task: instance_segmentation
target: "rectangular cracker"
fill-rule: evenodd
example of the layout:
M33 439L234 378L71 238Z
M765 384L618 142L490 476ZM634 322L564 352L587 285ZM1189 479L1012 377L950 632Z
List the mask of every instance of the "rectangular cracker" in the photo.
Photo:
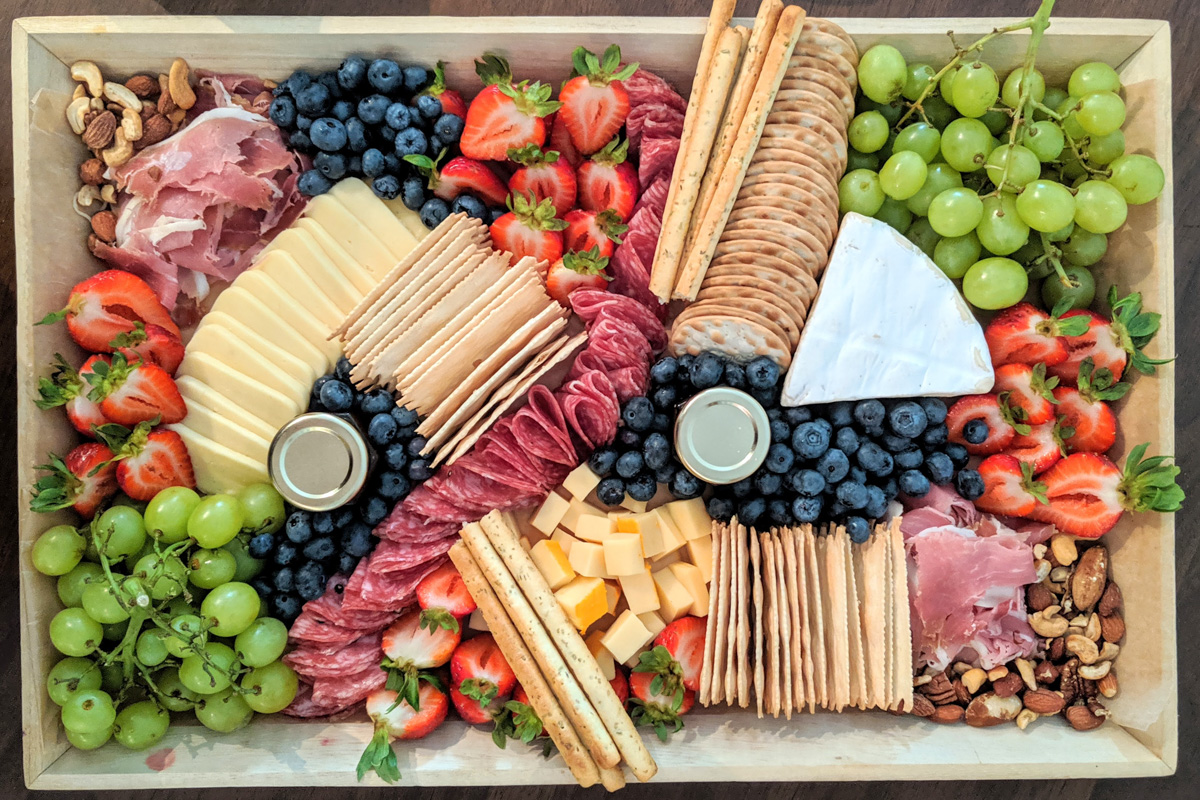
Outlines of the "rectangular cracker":
M716 648L716 633L722 587L719 577L721 560L720 533L724 526L714 520L711 529L713 559L711 589L709 595L709 608L706 620L706 633L698 699L701 705L709 705L712 699L712 694L714 667L714 655Z
M887 533L891 547L895 614L894 636L895 664L895 688L894 709L911 710L913 701L911 627L909 605L906 556L900 529L900 517L894 517L891 522Z
M774 549L770 542L769 533L764 533L752 538L752 545L761 548L761 568L759 572L763 586L765 616L762 635L765 640L762 645L765 658L765 696L764 703L768 713L777 718L780 711L781 662L780 655L778 599L776 595L776 578Z
M829 704L824 623L820 571L816 547L817 534L812 525L806 525L803 529L808 626L812 635L813 699L816 706L822 708L828 708Z
M749 546L748 539L753 533L752 528L747 536L745 525L739 525L739 557L742 567L739 572L740 595L737 646L738 681L737 679L738 701L739 708L749 707L750 697L751 669L749 663L749 650L751 631L749 616L750 577L749 572Z
M727 704L734 705L737 701L738 672L737 651L741 581L738 574L741 567L741 549L739 545L739 539L744 537L744 529L735 516L730 524L729 551L729 568L728 583L730 590L730 603L727 620L727 632L725 646L725 665L724 696Z
M863 642L863 635L854 557L854 553L860 546L852 543L847 533L842 541L844 547L843 563L846 585L847 611L847 624L849 635L849 658L850 704L864 710L867 706L866 663Z
M807 639L807 627L802 624L803 561L797 559L795 530L785 527L780 533L780 542L784 568L785 589L788 600L789 623L791 638L790 654L792 681L793 704L797 712L802 712L808 699L808 688L811 678L811 664L806 663L808 646Z
M896 624L895 603L895 590L893 574L891 543L886 531L882 531L881 540L883 578L882 582L884 598L884 638L885 666L883 691L884 699L882 708L889 709L894 705L896 694L895 689L896 677L895 628Z
M771 656L769 651L764 651L764 617L766 616L763 574L764 567L759 539L752 532L750 542L750 555L753 578L752 596L754 607L754 649L753 682L757 714L760 719L764 716L764 705L769 709L770 691L766 684L766 671L763 660L769 661Z
M877 525L868 541L852 548L865 665L866 708L886 708L884 685L885 655L884 632L884 606L886 599L883 555L887 540L885 535L880 535L883 528Z
M845 573L843 563L844 549L839 538L845 535L844 528L831 526L831 530L824 538L825 567L822 576L825 582L825 589L827 632L827 647L829 651L831 690L834 699L833 710L840 712L848 705L850 694L848 624Z
M794 690L793 685L795 669L798 665L793 663L792 655L793 649L793 635L799 635L792 630L792 609L787 588L786 569L783 546L780 534L776 531L772 531L771 542L774 548L777 586L776 594L779 610L778 617L780 648L779 646L782 684L780 690L782 710L787 720L791 719L794 703Z

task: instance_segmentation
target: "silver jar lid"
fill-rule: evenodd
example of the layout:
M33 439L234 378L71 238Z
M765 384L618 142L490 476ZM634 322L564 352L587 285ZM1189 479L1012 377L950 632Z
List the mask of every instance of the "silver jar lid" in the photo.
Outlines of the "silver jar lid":
M355 497L363 486L371 467L372 453L361 431L353 421L338 415L318 412L302 414L284 425L275 436L270 446L268 467L273 484L286 501L299 508L311 511L323 511L340 507Z
M770 421L761 404L745 392L727 387L714 387L698 393L681 407L677 416L674 431L676 452L683 465L698 478L712 484L729 484L750 476L765 461L770 445Z

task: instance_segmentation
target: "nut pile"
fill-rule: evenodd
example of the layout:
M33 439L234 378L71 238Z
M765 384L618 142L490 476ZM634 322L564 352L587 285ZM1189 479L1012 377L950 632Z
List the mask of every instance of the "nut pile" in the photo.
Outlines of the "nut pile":
M1108 550L1098 543L1081 551L1077 540L1065 534L1055 534L1048 543L1034 546L1038 582L1027 587L1028 622L1042 640L1041 659L1015 659L1012 663L989 670L958 662L941 672L927 671L914 677L913 714L941 723L965 722L976 727L988 727L1014 721L1022 730L1040 717L1062 715L1073 728L1083 732L1101 727L1110 714L1100 700L1116 696L1119 687L1113 667L1125 631L1120 588L1108 578Z
M70 69L71 75L78 83L66 112L68 123L92 154L79 168L81 187L74 199L76 210L90 219L93 233L100 241L111 244L115 239L116 217L111 208L116 203L116 186L105 177L108 170L122 165L139 150L162 141L183 126L187 111L196 103L196 95L190 83L190 68L184 59L176 58L167 74L155 76L139 74L122 83L106 80L98 66L90 61L75 62Z

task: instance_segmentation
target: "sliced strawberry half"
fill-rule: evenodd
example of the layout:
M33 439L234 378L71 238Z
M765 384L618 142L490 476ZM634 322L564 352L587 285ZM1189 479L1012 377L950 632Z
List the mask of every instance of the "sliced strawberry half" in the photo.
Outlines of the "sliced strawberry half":
M1016 418L1032 425L1038 425L1051 421L1055 418L1055 401L1052 391L1058 384L1058 379L1053 377L1046 378L1046 366L1040 363L1032 367L1026 364L1015 363L1004 365L995 369L995 381L993 390L1007 401Z
M549 197L538 203L532 195L524 196L515 194L508 197L507 206L511 210L493 222L489 230L494 245L513 254L515 261L528 256L542 262L553 263L563 256L563 231L568 224L557 217L553 202Z
M1059 405L1058 409L1064 420L1064 427L1071 428L1071 433L1064 436L1064 443L1069 451L1104 453L1113 447L1116 441L1117 419L1108 403L1124 397L1131 385L1114 381L1112 373L1107 368L1093 369L1091 358L1086 358L1078 368L1078 387L1060 386L1053 391Z
M464 156L482 160L505 160L510 149L523 147L529 144L544 145L546 140L545 116L558 110L562 104L550 100L553 88L539 82L514 84L507 61L490 54L476 64L477 72L487 85L472 101L467 108L463 133L459 145Z
M1035 481L1031 464L1022 462L1010 455L996 454L985 458L978 467L978 471L983 480L985 488L983 495L975 500L976 508L989 513L1020 517L1030 516L1039 504L1045 504L1045 484Z
M82 348L91 352L112 352L111 342L120 334L133 331L136 322L161 326L178 338L181 333L167 310L159 301L153 289L141 278L122 270L105 270L79 283L71 291L64 309L47 315L37 325L51 324L65 319L71 336Z
M509 179L508 188L513 194L524 196L532 195L539 204L546 199L551 199L557 215L562 216L573 208L576 200L577 186L574 168L554 150L543 151L539 146L530 144L523 148L510 150L509 159L520 166Z
M71 507L85 519L91 519L102 504L117 492L116 465L112 462L113 452L106 446L95 441L75 446L64 459L51 453L49 462L36 468L50 473L35 480L30 508L36 512L48 512Z
M136 322L132 331L119 334L110 343L114 352L119 352L130 362L141 360L159 367L173 377L184 356L184 347L178 335L158 325Z
M1029 433L1029 426L1017 420L1009 406L994 394L964 396L952 405L947 414L946 424L949 430L949 440L965 446L972 455L987 455L1003 451L1018 433ZM979 421L986 425L986 437L979 441L969 441L967 437L976 431ZM975 422L975 426L968 428L968 423Z
M504 204L508 195L508 188L484 162L460 156L453 158L443 166L439 167L440 160L445 154L444 150L435 160L423 155L405 155L404 160L413 165L426 178L428 188L439 198L450 201L465 193L470 193L494 206Z
M480 634L461 644L456 649L450 661L451 678L453 685L460 685L468 681L492 684L500 696L507 697L511 694L516 684L515 674L493 637L489 634Z
M1026 302L1021 302L999 313L986 327L984 333L994 367L1012 363L1034 365L1040 363L1050 366L1063 362L1067 357L1067 346L1059 337L1082 334L1086 328L1086 323L1067 315L1060 317L1053 316Z
M669 624L654 640L656 646L663 646L681 669L683 684L689 690L698 691L703 658L706 630L706 619L693 616L685 616Z
M630 716L635 725L652 727L661 741L667 741L672 733L678 732L685 726L681 718L694 706L695 693L676 681L673 689L668 689L667 681L660 675L652 672L638 671L640 667L635 667L629 679L631 711Z
M445 721L450 706L444 693L427 681L419 689L419 711L404 700L394 691L384 689L378 690L369 695L366 702L367 713L374 722L374 733L357 766L357 774L360 781L368 772L375 771L384 782L393 783L401 778L395 755L390 743L391 739L409 740L422 738L433 732Z
M76 430L85 435L94 438L93 426L101 426L110 421L103 415L99 405L87 396L91 388L87 376L93 374L93 368L96 362L110 363L110 356L97 354L90 357L77 372L67 363L61 354L56 354L54 369L50 377L39 378L39 397L34 402L41 410L63 406L69 421Z
M584 252L596 248L600 256L611 258L617 245L623 243L621 238L628 230L628 226L622 224L616 212L610 209L599 212L576 209L566 214L564 218L567 224L564 236L564 245L566 250L572 252Z
M564 123L579 151L584 154L594 153L604 147L621 129L630 110L629 96L622 83L636 71L638 63L621 66L621 49L614 44L606 49L602 59L580 45L573 52L572 58L575 75L564 84L559 94L562 105L558 118Z
M561 158L576 169L582 164L585 158L577 149L564 122L560 122L557 113L546 116L546 124L548 128L548 144L549 148L559 153Z
M427 625L421 618L421 610L407 613L385 630L382 639L382 649L385 657L381 665L388 673L387 688L395 692L414 709L420 709L419 686L422 680L429 680L432 676L428 671L445 665L450 659L461 638L461 631L448 629L440 625Z
M546 276L546 288L549 295L565 307L570 308L569 295L578 289L591 289L606 290L608 282L613 279L604 272L608 265L609 259L599 255L599 248L597 247L585 252L566 253L551 265Z
M116 424L108 424L97 428L96 433L114 453L113 460L117 462L116 478L121 490L133 500L150 501L161 490L175 486L195 488L194 471L188 450L182 438L172 430L152 429L153 422L141 422L132 430Z
M121 353L115 353L109 364L96 362L87 378L92 387L88 397L98 403L104 416L117 424L132 427L142 422L154 420L167 424L181 422L187 414L186 405L171 376L162 368L139 361L128 362Z
M453 564L447 563L425 577L417 586L416 593L418 604L422 610L421 618L423 625L437 624L452 630L457 630L461 619L475 611L476 604L466 587L460 574Z
M1064 314L1064 319L1070 318L1086 320L1086 328L1065 337L1063 341L1069 355L1062 362L1052 366L1050 371L1065 383L1075 384L1079 368L1085 358L1091 358L1096 368L1108 369L1117 381L1124 376L1127 365L1144 374L1153 375L1158 365L1169 363L1170 359L1151 359L1142 350L1152 341L1160 326L1161 314L1142 311L1142 295L1135 292L1121 299L1114 285L1109 291L1108 300L1113 312L1112 320L1090 311L1072 311Z
M614 139L579 166L577 177L579 206L585 210L598 212L610 209L616 214L620 222L626 222L632 213L638 197L637 175L632 165L627 162L628 140Z
M1005 449L1005 453L1030 466L1034 475L1042 473L1065 455L1064 437L1074 432L1069 428L1063 428L1061 417L1044 423L1030 426L1030 433L1016 435Z

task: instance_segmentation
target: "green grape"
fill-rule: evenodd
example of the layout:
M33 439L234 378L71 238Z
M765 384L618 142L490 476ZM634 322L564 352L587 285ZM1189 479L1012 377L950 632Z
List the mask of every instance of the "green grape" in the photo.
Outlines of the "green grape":
M74 657L66 657L57 662L48 673L46 684L49 698L60 707L79 691L99 689L101 685L101 673L97 664L89 659Z
M941 135L930 123L918 122L909 125L898 133L893 148L893 153L908 151L916 152L928 164L940 153Z
M1061 118L1059 123L1065 134L1071 138L1077 141L1085 137L1086 133L1079 123L1077 116L1079 101L1078 97L1070 96L1055 109Z
M883 103L877 103L859 92L856 101L856 112L861 113L869 111L878 111L887 121L889 127L896 125L907 108L899 102Z
M180 595L185 588L188 577L188 570L178 558L171 556L164 558L156 553L151 553L141 557L135 564L132 571L134 576L139 576L149 588L149 594L156 601L166 600Z
M111 695L118 695L125 686L125 678L122 664L115 662L114 663L101 665L100 669L101 673L101 689Z
M975 232L972 231L963 236L942 238L935 247L933 261L950 279L958 279L963 277L969 267L977 261L981 253L980 241Z
M103 568L96 564L84 561L57 580L57 592L60 600L65 608L80 607L82 603L82 593L88 583L97 580L104 580Z
M906 200L917 192L925 182L928 170L926 162L919 154L912 151L902 151L892 155L879 173L880 186L887 195L897 200Z
M995 72L990 66L980 61L975 61L960 67L954 79L950 99L955 108L965 117L976 118L980 117L997 102L1000 89L999 82Z
M882 114L877 111L869 111L856 115L847 128L848 143L857 150L865 154L877 152L887 142L890 127Z
M89 534L85 537L87 541L86 549L83 557L84 561L99 564L100 560L99 552L96 548L95 538L91 535L89 530ZM94 520L92 527L94 530L95 524Z
M933 66L925 63L908 64L906 81L901 95L911 102L915 102L934 79L936 72Z
M64 655L80 657L88 655L96 650L103 638L103 629L100 623L93 619L81 608L66 608L55 615L50 624L49 631L52 644Z
M1124 123L1126 116L1126 107L1120 96L1113 92L1093 92L1081 98L1075 116L1080 126L1087 134L1101 136L1119 129Z
M994 137L998 137L1001 133L1007 129L1012 119L1008 114L1003 111L994 109L990 109L978 118L985 126Z
M1165 185L1165 177L1162 167L1151 157L1138 154L1121 155L1109 165L1110 171L1109 183L1120 191L1128 204L1137 205L1147 203L1159 197Z
M254 558L248 553L245 534L241 534L222 547L221 549L230 553L234 558L237 566L232 580L236 581L247 582L260 574L264 565L264 560Z
M1093 233L1106 234L1115 231L1125 222L1127 215L1127 203L1120 191L1109 183L1098 180L1087 180L1078 187L1075 198L1075 221L1077 225Z
M1058 308L1058 304L1065 298L1069 299L1068 310L1086 309L1092 304L1095 294L1095 280L1090 271L1083 267L1075 266L1067 266L1063 270L1074 285L1065 287L1057 274L1052 274L1045 278L1041 287L1041 296L1047 308Z
M146 503L143 501L135 500L124 493L118 492L114 497L111 503L112 506L120 506L132 508L140 514L144 514Z
M192 614L181 614L170 620L169 625L175 633L166 637L165 642L168 651L172 656L179 657L187 656L193 652L191 642L204 633L204 624L199 616Z
M95 750L107 743L112 737L112 727L97 732L79 733L68 730L65 731L68 742L77 749L85 751Z
M1045 179L1039 179L1029 183L1017 197L1016 204L1019 215L1025 223L1035 230L1048 233L1059 230L1071 222L1075 213L1075 198L1067 188L1061 184Z
M61 712L62 723L66 729L80 733L97 733L111 728L114 723L116 714L111 695L99 689L78 690L62 707Z
M230 687L222 691L203 698L195 709L196 718L206 727L219 733L229 733L246 726L252 720L254 713L241 695L234 693Z
M103 625L103 640L116 642L123 639L128 629L129 620L127 619L120 622Z
M147 749L160 741L166 734L170 721L170 715L153 701L145 700L125 706L117 715L114 728L114 738L128 749L138 751Z
M150 534L164 544L172 544L186 539L188 535L187 524L190 516L200 502L200 496L192 489L185 487L169 487L159 492L148 504L145 515L145 525Z
M1013 109L1017 108L1022 87L1021 83L1025 75L1025 67L1019 67L1011 72L1004 81L1001 97L1005 105ZM1044 99L1047 91L1044 77L1036 68L1031 71L1027 83L1029 95L1034 102L1041 103Z
M994 184L999 184L1002 178L1005 184L1005 189L1012 187L1019 189L1040 176L1041 170L1041 163L1036 155L1029 149L1021 145L1010 146L1005 144L994 149L988 157L985 168L987 176Z
M952 97L953 88L953 84L960 67L954 67L949 69L944 73L939 83L939 90L940 96L944 98L949 102Z
M845 174L839 183L839 210L843 213L854 211L869 217L877 213L885 198L878 174L872 171L859 169Z
M908 72L907 65L903 56L896 48L885 44L879 44L870 48L861 56L858 67L859 89L869 98L878 103L889 103L898 98L906 84Z
M137 563L146 556L156 553L155 541L152 537L147 536L143 546L136 552L126 557L123 563L126 570L132 573L135 569Z
M953 188L961 187L963 183L961 174L946 163L940 162L929 164L925 183L919 191L905 202L907 208L914 214L922 217L927 215L930 204L934 198L943 191Z
M188 534L203 548L217 548L229 542L244 526L245 514L240 501L236 497L229 495L211 495L203 499L189 517L187 525Z
M940 239L929 223L927 218L921 217L914 221L907 232L906 237L931 259L935 253L936 245Z
M102 624L113 624L128 620L129 613L123 606L112 587L106 582L89 584L84 590L82 596L82 607L89 617ZM116 576L119 583L122 576Z
M202 697L184 686L179 676L179 670L175 667L167 667L154 675L154 681L159 691L157 698L164 708L170 711L177 712L191 710Z
M104 555L111 560L123 559L141 549L146 539L146 531L141 514L135 509L128 506L112 506L101 515L96 524L96 536L99 541Z
M157 628L153 628L144 631L140 634L135 646L135 655L140 663L149 667L154 667L163 663L170 656L164 640L170 635Z
M1072 95L1079 97L1089 93L1100 91L1119 92L1121 85L1119 76L1115 70L1107 64L1100 62L1089 62L1076 67L1072 73L1068 82L1067 91Z
M892 155L894 151L894 146L897 136L894 132L889 134L888 140L885 143L875 154L879 159L881 163L885 163Z
M236 494L245 512L244 527L253 533L275 533L281 529L286 520L286 515L283 498L273 486L267 483L254 483L243 488Z
M1118 129L1108 134L1100 136L1089 136L1086 148L1086 158L1092 164L1098 166L1104 166L1109 164L1117 158L1124 154L1126 142L1124 133Z
M885 199L878 212L874 215L876 219L883 221L902 234L906 233L912 223L913 215L907 208L903 202L895 200L889 197Z
M176 597L167 602L163 609L164 614L169 618L187 614L195 614L197 610L195 603L202 599L197 597L192 593L191 599L181 596Z
M943 131L941 139L941 151L946 162L960 172L972 172L982 168L992 148L992 136L984 124L978 120L966 118L953 120Z
M298 687L298 677L292 669L281 661L274 661L265 666L253 669L242 679L241 687L249 693L242 696L248 706L256 712L266 714L276 713L287 707L295 697Z
M1015 251L1011 253L1009 257L1028 268L1032 266L1037 259L1044 255L1044 248L1040 236L1029 237L1027 242Z
M929 207L928 218L933 228L940 236L947 237L964 236L978 225L983 216L983 204L977 193L964 187L945 190L934 198Z
M64 524L51 527L42 533L35 542L31 550L31 558L34 568L43 575L52 576L61 576L67 574L79 564L86 549L86 540L74 526Z
M216 588L205 597L201 604L201 616L212 623L211 632L219 636L235 636L248 628L258 616L261 606L261 601L256 591L250 585L239 582L228 582Z
M1024 268L1012 259L1000 257L990 257L977 262L968 269L963 280L963 295L973 305L984 310L995 310L1009 307L1020 301L1028 289L1028 278Z
M922 103L925 119L937 129L944 130L946 126L958 116L957 111L941 96L934 95L926 98Z
M200 588L211 589L221 585L233 579L237 566L236 560L232 553L223 549L197 549L191 553L188 565L189 571L188 578L191 583Z
M1075 228L1075 223L1073 220L1061 229L1047 233L1046 238L1049 242L1056 243L1063 242L1071 236Z
M978 226L976 232L983 247L993 254L1003 256L1015 253L1029 240L1029 228L1021 219L1017 210L1015 196L1004 191L999 197L989 196L983 200L983 217Z
M1027 129L1023 137L1023 145L1036 155L1043 164L1057 160L1065 147L1065 137L1061 128L1054 121L1045 120L1032 123Z
M846 172L862 169L873 171L877 171L880 165L879 157L874 153L868 154L862 153L850 147L848 153Z
M234 644L235 651L241 663L252 668L263 667L281 657L287 644L287 627L280 620L269 617L262 617L257 619L245 630L237 635Z
M1107 252L1107 236L1103 234L1093 233L1078 225L1071 236L1060 245L1063 260L1072 266L1089 267L1099 262Z
M1045 96L1041 103L1044 107L1054 110L1058 108L1060 104L1070 96L1068 92L1060 87L1047 86ZM1034 119L1038 121L1048 120L1049 118L1045 113L1039 110L1035 110L1034 115Z
M1081 181L1087 178L1088 173L1085 167L1078 159L1073 152L1067 151L1063 153L1061 160L1061 177L1066 181Z
M236 655L232 649L222 643L210 641L202 647L209 659L217 666L217 670L209 670L201 656L194 654L184 657L179 668L179 677L184 686L197 694L206 695L215 694L230 686L229 672L233 671L237 665Z

